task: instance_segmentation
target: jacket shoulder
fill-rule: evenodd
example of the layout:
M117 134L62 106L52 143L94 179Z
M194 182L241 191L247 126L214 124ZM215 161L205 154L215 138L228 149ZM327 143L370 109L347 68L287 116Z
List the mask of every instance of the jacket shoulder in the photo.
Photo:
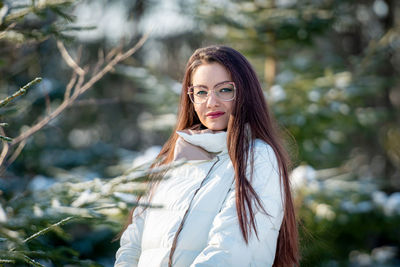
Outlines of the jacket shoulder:
M279 166L276 154L273 148L269 144L262 140L256 139L254 143L252 151L253 155L253 164L250 163L248 166L253 166L253 175L251 175L251 170L252 169L248 168L248 173L253 186L265 187L266 185L271 183L276 184L280 184L280 175Z
M264 141L260 139L256 139L254 143L253 149L254 157L254 164L256 165L259 163L265 163L270 164L275 167L279 164L277 164L277 159L276 154L274 150L269 144Z

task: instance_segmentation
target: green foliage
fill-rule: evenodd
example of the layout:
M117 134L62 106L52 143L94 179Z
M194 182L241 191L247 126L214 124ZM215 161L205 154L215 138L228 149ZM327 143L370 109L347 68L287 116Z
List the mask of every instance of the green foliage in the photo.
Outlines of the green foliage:
M0 108L2 108L9 104L12 100L26 93L28 88L35 84L40 82L41 80L41 78L37 78L35 79L19 89L19 90L10 96L2 100L0 100ZM10 142L14 139L1 135L0 134L0 139L3 140L7 142ZM7 127L8 125L8 123L0 123L0 127Z
M328 185L332 177L300 190L297 196L300 207L299 217L302 222L302 266L359 266L361 258L369 260L370 265L395 266L399 264L399 214L388 215L383 208L374 202L373 195L379 187L389 193L400 189L398 177L400 163L399 92L398 24L394 21L399 15L397 0L362 1L344 0L322 1L228 1L223 5L213 1L179 1L182 14L194 19L195 28L184 31L160 35L152 39L146 53L139 53L118 66L87 95L88 99L81 99L59 118L28 140L21 154L0 181L0 207L7 219L0 224L0 263L40 266L49 264L94 266L113 264L97 256L112 258L119 244L109 242L121 228L130 206L137 205L130 197L143 193L142 181L145 177L90 180L94 177L116 177L124 167L109 167L123 159L131 164L132 157L118 147L137 150L156 144L161 145L170 133L177 107L179 85L185 61L195 48L212 43L230 44L249 58L261 79L267 99L279 122L292 133L299 145L298 162L307 162L318 169L341 166L351 173L351 179L340 183L349 186L333 190ZM110 44L105 36L89 41L76 40L72 33L95 28L72 24L76 18L72 11L81 3L86 4L98 1L83 1L53 0L25 2L0 0L0 89L1 99L11 96L35 77L44 77L40 85L31 88L28 94L0 110L1 128L8 122L7 136L18 136L22 130L44 116L62 101L70 76L56 49L55 40L68 41L68 50L83 68L95 65L107 56L103 50ZM122 1L130 19L135 18L135 26L162 1ZM54 185L36 190L26 188L27 182L39 173L55 178L45 180ZM391 254L396 254L385 262L379 261L378 253ZM372 177L380 183L365 187L364 180ZM136 40L136 35L125 40L125 44ZM108 6L119 1L101 1Z
M24 95L27 91L28 88L35 84L40 82L43 79L39 77L40 78L35 78L35 79L19 89L19 90L10 96L2 100L0 100L0 108L5 106L11 101L19 96Z
M134 197L144 194L146 188L146 184L149 180L149 174L142 165L141 167L131 169L126 175L110 179L96 179L82 183L77 179L70 179L58 181L38 177L36 182L40 184L47 183L44 187L37 188L32 181L30 189L18 194L14 194L13 190L2 192L9 199L1 201L0 212L4 213L0 223L0 235L4 238L0 239L0 253L2 262L25 263L35 266L42 266L50 262L56 265L77 264L81 266L102 266L94 261L106 256L113 257L115 251L109 250L102 254L94 250L96 246L117 248L117 243L111 245L111 241L120 230L129 210L138 204ZM152 181L158 180L157 171L152 171ZM147 205L143 201L141 205ZM88 259L89 255L92 259Z
M47 0L45 1L32 1L31 4L18 4L18 1L2 3L2 17L0 17L0 30L4 30L1 34L1 39L14 43L20 43L20 44L33 41L43 41L53 35L59 38L71 39L62 32L70 29L64 28L63 24L74 21L74 17L64 11L68 7L78 1L74 0ZM45 21L49 20L53 23L57 18L61 18L66 22L58 24L50 24Z
M302 266L359 266L365 264L369 266L397 266L400 262L399 252L400 246L400 230L398 226L400 222L400 210L398 206L400 194L396 193L389 196L380 191L376 181L370 180L357 181L353 175L346 174L335 177L321 177L309 180L296 190L296 202L299 208L298 213L300 224ZM368 263L363 262L360 256L361 254ZM329 170L320 170L321 173Z
M377 157L384 158L385 165L376 176L386 176L392 186L400 187L394 180L398 178L399 163L397 159L399 154L387 148L399 144L400 140L393 137L388 141L388 131L397 132L400 108L398 95L399 73L400 62L398 57L393 57L398 51L397 41L400 37L394 18L399 16L396 1L391 0L385 1L317 1L311 2L307 0L287 1L235 1L220 5L212 1L205 0L196 5L192 15L209 38L219 43L228 44L245 53L254 65L265 88L267 98L279 122L292 133L299 146L298 160L322 168L335 167L356 156L365 155L365 164L369 165ZM383 146L389 141L391 145Z
M60 36L61 31L55 28L49 30L44 21L52 16L47 14L50 9L58 15L63 14L63 18L68 21L72 21L72 17L68 17L62 10L74 2L70 0L66 1L57 1L50 0L37 2L33 1L29 4L20 4L17 0L11 3L2 1L0 5L0 43L5 50L12 50L17 49L20 44L32 42L41 42L53 35ZM0 101L0 107L2 111L1 115L15 115L15 111L19 108L14 106L7 110L3 108L16 98L25 94L29 88L36 84L41 82L43 78L36 78L25 85L21 87L17 91ZM11 66L9 64L6 69L0 65L0 90L2 83L7 82L7 73L9 68L14 65L14 58L12 54L4 54L4 52L0 54L1 60L8 63L12 62ZM12 138L0 134L0 139L7 142L13 142ZM4 163L2 158L0 166ZM16 128L21 126L17 123ZM49 27L53 27L50 22Z
M11 175L23 176L29 173L40 173L52 176L47 166L54 166L66 169L79 168L84 165L102 177L111 177L118 174L111 174L106 171L109 164L115 163L118 159L117 147L139 150L154 144L155 139L160 145L169 133L176 109L177 93L171 92L171 87L177 85L176 81L155 71L144 68L141 63L142 59L139 52L135 58L131 57L111 70L111 74L96 83L94 90L85 94L86 99L79 99L65 111L65 115L55 119L40 132L31 137L13 164L4 164ZM14 15L0 25L0 45L5 49L0 49L0 96L4 98L16 91L34 77L40 76L44 79L40 85L34 86L24 98L6 108L0 110L1 121L8 122L10 126L5 130L6 136L19 137L23 131L50 113L63 101L68 85L73 79L73 71L67 68L55 44L55 40L74 40L66 43L67 49L78 65L89 69L85 78L85 82L90 79L95 70L99 70L109 58L117 53L128 44L137 42L137 35L121 40L119 46L112 42L111 53L105 53L109 45L106 40L107 36L103 36L94 41L83 41L76 37L76 33L85 30L90 35L91 25L82 27L72 23L79 3L83 7L92 5L97 6L98 1L36 1L23 5L18 5L18 1L6 2L7 9L6 16ZM139 18L149 5L134 1L123 5L123 10L131 10L135 15L135 19ZM166 125L153 127L150 119L169 112L167 120L163 119ZM21 36L22 43L17 43L7 37L8 35ZM91 135L85 143L79 137L83 132ZM17 149L13 142L8 154L12 154ZM58 157L46 157L55 152ZM43 165L43 158L48 160Z

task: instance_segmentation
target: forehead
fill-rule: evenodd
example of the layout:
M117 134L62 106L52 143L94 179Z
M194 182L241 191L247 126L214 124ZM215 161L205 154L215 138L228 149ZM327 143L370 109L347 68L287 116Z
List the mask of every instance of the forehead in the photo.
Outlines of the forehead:
M208 63L206 64L202 64L195 69L192 74L192 84L194 85L198 85L213 86L218 83L225 81L232 81L231 76L227 69L222 65L218 63Z

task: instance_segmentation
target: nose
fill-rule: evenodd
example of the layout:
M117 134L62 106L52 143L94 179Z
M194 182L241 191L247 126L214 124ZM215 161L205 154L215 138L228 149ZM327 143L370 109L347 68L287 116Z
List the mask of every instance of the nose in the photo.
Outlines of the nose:
M212 89L208 96L206 103L207 103L207 107L210 107L219 106L219 102L217 97L216 97L214 89L213 91Z

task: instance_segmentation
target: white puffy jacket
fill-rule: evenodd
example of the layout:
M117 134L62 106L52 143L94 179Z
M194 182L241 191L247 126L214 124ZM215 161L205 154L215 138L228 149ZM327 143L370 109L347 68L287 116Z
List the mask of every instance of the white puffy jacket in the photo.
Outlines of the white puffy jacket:
M169 178L162 181L157 188L152 200L152 204L164 207L148 209L144 211L139 207L135 210L133 220L121 237L121 246L117 252L115 266L120 267L130 266L151 267L168 266L169 255L175 235L186 213L182 230L178 237L176 250L173 255L173 267L238 266L272 266L274 260L278 235L283 217L283 197L275 154L270 146L261 140L256 140L254 148L254 171L251 183L260 198L268 215L255 209L255 217L258 234L258 240L253 231L246 246L239 224L236 210L235 195L234 170L226 146L226 132L214 134L206 134L188 135L179 133L184 140L211 152L221 151L212 161L192 160L181 166L170 171Z

